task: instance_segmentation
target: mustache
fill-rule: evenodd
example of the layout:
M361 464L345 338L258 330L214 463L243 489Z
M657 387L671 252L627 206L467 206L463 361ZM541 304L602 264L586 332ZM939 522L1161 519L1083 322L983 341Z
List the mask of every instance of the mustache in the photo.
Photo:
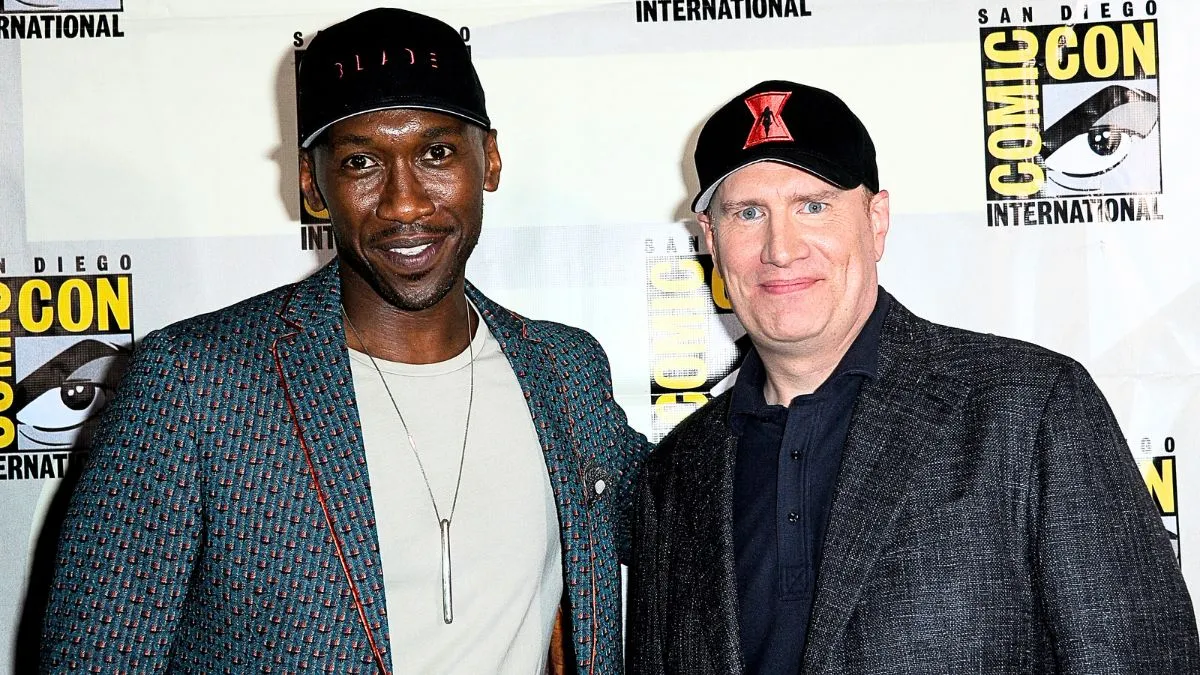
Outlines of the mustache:
M453 234L457 229L453 227L437 226L419 223L399 224L387 228L371 235L365 243L369 246L373 246L392 238L402 235L408 236L425 234L436 235L446 235Z

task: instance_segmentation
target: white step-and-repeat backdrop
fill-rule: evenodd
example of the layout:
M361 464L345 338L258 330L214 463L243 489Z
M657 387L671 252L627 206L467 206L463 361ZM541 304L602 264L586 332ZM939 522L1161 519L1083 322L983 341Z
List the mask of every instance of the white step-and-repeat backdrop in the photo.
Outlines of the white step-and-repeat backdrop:
M931 320L1026 339L1073 356L1091 369L1113 406L1194 588L1200 585L1200 283L1200 217L1188 199L1200 183L1200 50L1195 47L1200 5L1186 0L1082 2L923 0L440 0L399 3L459 26L476 59L505 161L500 189L486 201L484 233L468 275L492 297L520 312L584 327L597 335L612 359L617 397L636 427L657 438L727 381L745 344L687 206L697 184L689 160L701 122L720 104L761 79L793 79L835 91L863 118L878 147L882 185L892 194L893 223L881 274L884 285L911 309ZM308 0L0 0L0 539L0 671L29 672L34 662L56 523L86 448L90 425L109 397L136 340L155 328L300 278L333 254L329 224L302 205L297 186L295 57L317 30L375 3Z

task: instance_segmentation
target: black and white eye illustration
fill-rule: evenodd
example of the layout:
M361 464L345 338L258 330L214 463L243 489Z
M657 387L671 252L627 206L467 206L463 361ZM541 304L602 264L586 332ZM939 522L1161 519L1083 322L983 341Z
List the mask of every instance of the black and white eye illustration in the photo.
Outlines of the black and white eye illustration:
M96 415L108 402L131 354L130 342L101 341L92 337L68 342L65 348L40 351L46 359L19 379L15 389L15 407L19 447L24 449L48 450L87 447Z
M1049 113L1052 107L1047 105L1047 127L1042 136L1043 145L1042 154L1047 180L1044 193L1049 195L1157 193L1161 191L1158 138L1159 107L1158 98L1151 92L1129 86L1109 84L1076 103L1051 123ZM1048 104L1059 98L1060 103L1069 103L1064 97L1080 93L1079 85L1047 86L1045 92Z

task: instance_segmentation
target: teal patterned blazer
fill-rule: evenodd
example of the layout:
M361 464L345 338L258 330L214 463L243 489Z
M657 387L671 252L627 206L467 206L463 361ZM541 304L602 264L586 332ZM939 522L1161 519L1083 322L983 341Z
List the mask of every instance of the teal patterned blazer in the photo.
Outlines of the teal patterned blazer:
M48 672L143 673L294 672L369 673L392 669L387 617L405 609L386 606L371 491L340 312L340 285L336 260L305 280L151 333L141 343L117 393L105 412L62 530L42 641L42 668ZM621 672L621 596L618 554L627 548L626 508L649 443L630 428L613 397L607 357L587 332L549 322L528 320L493 303L468 284L468 293L513 366L541 441L560 520L564 571L565 650L577 673L602 674Z

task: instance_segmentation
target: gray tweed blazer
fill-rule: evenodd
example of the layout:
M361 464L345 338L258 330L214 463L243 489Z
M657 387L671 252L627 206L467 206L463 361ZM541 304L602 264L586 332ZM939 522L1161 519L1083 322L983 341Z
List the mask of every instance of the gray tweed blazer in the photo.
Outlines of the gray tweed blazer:
M884 321L878 379L863 386L853 416L833 502L801 673L1200 673L1200 651L1191 601L1161 522L1108 405L1083 367L1066 357L1029 344L937 325L916 317L896 301ZM728 392L692 415L663 440L649 460L638 495L630 578L627 665L631 674L731 675L743 672L739 638L731 510L736 441L728 426Z

